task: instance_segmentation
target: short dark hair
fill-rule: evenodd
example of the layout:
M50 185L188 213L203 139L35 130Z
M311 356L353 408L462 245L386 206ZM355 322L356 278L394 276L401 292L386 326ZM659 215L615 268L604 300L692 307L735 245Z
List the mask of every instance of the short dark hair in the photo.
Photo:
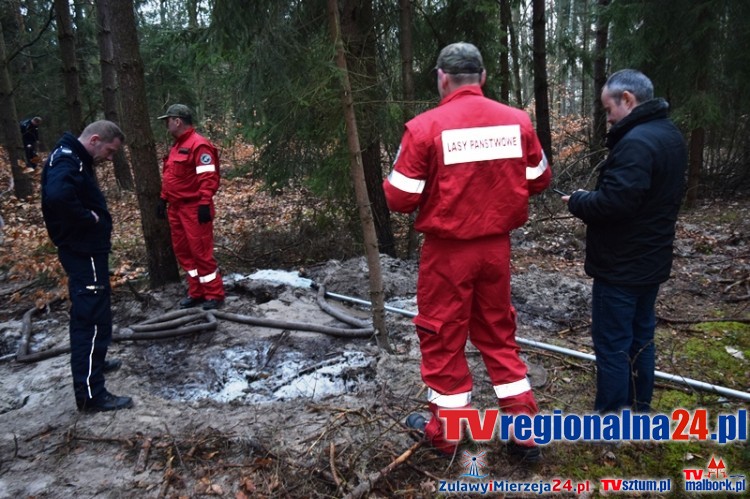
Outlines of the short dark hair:
M94 135L99 135L102 141L106 143L110 143L117 139L124 143L125 141L125 136L119 126L113 122L106 120L99 120L94 122L93 122L86 127L81 134L81 138L84 139L88 138Z
M654 98L654 92L653 85L650 79L641 72L634 69L623 69L612 74L608 79L605 85L605 89L616 104L620 103L623 92L627 91L633 94L639 104L645 102Z

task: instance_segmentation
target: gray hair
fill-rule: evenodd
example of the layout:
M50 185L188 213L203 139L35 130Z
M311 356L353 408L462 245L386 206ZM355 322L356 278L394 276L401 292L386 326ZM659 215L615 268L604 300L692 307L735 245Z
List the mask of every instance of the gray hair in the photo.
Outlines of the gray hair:
M650 79L638 70L630 69L623 69L612 74L608 79L605 85L605 90L619 106L623 92L627 91L633 94L639 104L647 101L653 99L654 95L653 85Z
M475 45L465 42L458 42L446 46L441 51L438 57L436 66L448 74L482 73L483 69L483 62L481 54Z
M81 134L80 139L87 139L94 135L98 135L104 143L110 143L117 139L124 143L125 141L125 136L119 126L113 122L106 120L100 120L93 122L86 127Z

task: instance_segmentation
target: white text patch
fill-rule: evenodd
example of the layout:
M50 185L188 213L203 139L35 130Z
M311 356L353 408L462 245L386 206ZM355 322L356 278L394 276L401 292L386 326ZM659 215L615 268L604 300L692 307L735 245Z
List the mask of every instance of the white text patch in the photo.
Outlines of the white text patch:
M444 158L444 163L448 165L462 163L522 157L520 125L505 125L499 126L446 130L442 132L442 138Z

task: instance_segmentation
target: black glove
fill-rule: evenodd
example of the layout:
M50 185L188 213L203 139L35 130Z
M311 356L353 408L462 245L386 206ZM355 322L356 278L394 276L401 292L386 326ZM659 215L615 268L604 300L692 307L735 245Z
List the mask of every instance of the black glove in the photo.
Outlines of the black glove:
M210 205L198 205L198 220L200 224L204 224L209 222L212 220L210 210Z
M165 219L166 217L167 203L164 199L159 199L156 210L156 217L159 219Z

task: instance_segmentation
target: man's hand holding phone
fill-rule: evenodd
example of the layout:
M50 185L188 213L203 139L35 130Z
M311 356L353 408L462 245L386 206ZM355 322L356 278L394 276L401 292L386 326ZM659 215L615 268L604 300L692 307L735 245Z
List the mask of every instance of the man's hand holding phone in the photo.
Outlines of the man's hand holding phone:
M554 188L550 189L561 196L561 200L566 203L568 202L570 198L570 194L558 189Z

